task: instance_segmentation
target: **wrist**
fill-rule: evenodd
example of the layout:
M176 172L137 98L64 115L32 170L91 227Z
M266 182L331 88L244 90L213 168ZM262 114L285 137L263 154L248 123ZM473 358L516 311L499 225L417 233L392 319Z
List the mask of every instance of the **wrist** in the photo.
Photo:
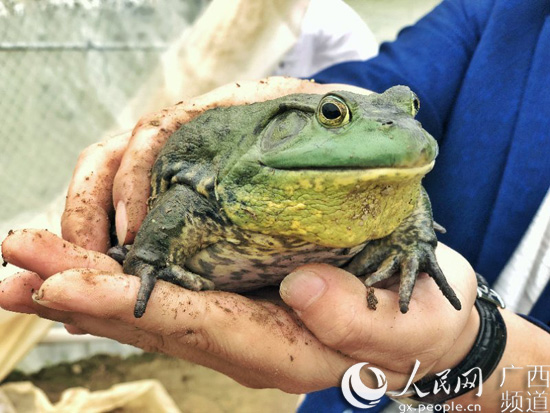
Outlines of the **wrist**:
M476 273L478 281L478 297L475 304L478 315L479 330L474 341L466 355L457 365L435 374L429 374L414 383L414 390L406 389L398 394L390 394L400 401L409 404L417 405L422 404L443 404L449 400L467 394L477 383L480 396L482 383L490 377L501 361L507 343L507 330L505 322L499 309L504 307L502 300L494 290L490 289L484 278ZM466 348L470 334L466 332L459 345L462 353ZM474 381L462 380L474 371ZM446 386L445 391L440 391L444 382ZM473 327L475 322L466 324ZM446 362L454 362L452 359Z
M440 372L444 370L456 367L469 353L472 349L476 340L479 331L480 323L479 313L474 305L471 310L464 328L453 345L443 356L430 370L425 376L429 376Z

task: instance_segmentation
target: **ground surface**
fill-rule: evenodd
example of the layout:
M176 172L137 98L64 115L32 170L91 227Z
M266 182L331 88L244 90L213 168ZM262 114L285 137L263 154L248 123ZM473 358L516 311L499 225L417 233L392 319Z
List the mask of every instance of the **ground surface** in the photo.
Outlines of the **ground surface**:
M16 372L9 375L5 382L29 380L44 391L52 402L58 401L61 394L66 388L82 386L94 391L108 388L117 383L154 378L161 382L180 409L185 413L206 412L214 413L221 412L291 412L295 409L298 396L271 389L261 390L247 389L230 379L211 370L180 360L176 360L160 354L142 354L123 359L117 356L98 355L76 363L64 363L44 369L32 375L25 375Z

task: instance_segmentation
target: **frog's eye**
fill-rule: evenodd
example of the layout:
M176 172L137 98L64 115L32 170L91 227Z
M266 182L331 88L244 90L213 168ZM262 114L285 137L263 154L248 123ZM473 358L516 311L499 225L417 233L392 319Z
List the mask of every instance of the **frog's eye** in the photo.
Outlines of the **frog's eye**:
M420 108L420 101L417 96L413 93L412 104L412 115L415 116L418 112Z
M350 111L348 107L342 99L333 95L327 95L321 100L317 109L317 117L320 123L325 126L331 128L340 127L350 122Z

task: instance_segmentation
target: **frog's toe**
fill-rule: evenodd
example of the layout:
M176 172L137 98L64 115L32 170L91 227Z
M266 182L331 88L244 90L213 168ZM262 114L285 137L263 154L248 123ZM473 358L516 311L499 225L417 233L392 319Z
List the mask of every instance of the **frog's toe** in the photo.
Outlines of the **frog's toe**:
M365 274L376 270L365 279L365 286L372 286L389 278L396 273L400 273L399 302L400 311L405 314L408 310L411 297L416 281L419 272L425 272L434 279L444 295L455 309L460 310L461 304L454 291L447 281L435 258L434 249L430 244L418 245L413 249L393 248L383 244L373 243L373 249L366 249L345 267L349 271L357 275Z
M367 277L364 284L369 287L377 283L388 279L394 275L400 270L399 303L400 311L405 314L408 310L411 297L417 278L419 266L418 260L415 258L401 260L397 255L392 255L384 260L380 265L377 271Z
M112 247L107 251L107 255L112 258L120 264L122 265L124 262L129 251L129 250L128 246L117 245Z
M405 261L401 264L401 274L399 290L399 305L401 313L405 313L408 312L411 296L415 285L419 270L419 264L417 258L412 258Z
M172 283L193 291L209 290L213 290L215 286L212 281L192 272L188 271L177 265L171 265L161 270L158 278Z
M141 262L135 274L141 278L141 285L139 290L134 312L136 318L142 317L145 311L151 294L158 279L164 280L193 291L208 290L212 290L215 286L213 282L199 275L186 270L176 265L172 265L168 267L158 270L154 266Z
M437 262L434 253L428 253L422 270L428 273L434 280L444 295L456 310L461 310L461 303L453 289L448 282Z
M405 314L408 310L411 297L417 277L420 272L425 272L434 280L446 298L456 310L461 310L461 303L454 291L446 279L436 260L435 255L432 249L429 249L418 255L412 255L408 257L401 262L401 274L399 292L399 301L400 311Z
M155 268L151 265L143 263L141 264L135 274L141 279L141 283L140 288L138 292L137 300L134 309L134 316L137 318L141 318L145 311L151 294L153 290L157 280Z
M385 280L389 278L395 274L398 268L398 261L396 256L390 256L383 261L378 268L377 271L369 275L365 280L365 286L370 287L377 283Z
M368 243L359 254L358 254L346 265L343 268L355 275L359 276L371 273L380 269L381 263L385 261L387 257L395 255L390 248L382 243L381 240L375 240Z

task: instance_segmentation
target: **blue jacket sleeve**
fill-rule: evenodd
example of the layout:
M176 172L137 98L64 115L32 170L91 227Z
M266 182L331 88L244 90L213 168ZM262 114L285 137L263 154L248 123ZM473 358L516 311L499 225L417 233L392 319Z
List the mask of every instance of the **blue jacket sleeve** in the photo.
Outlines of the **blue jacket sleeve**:
M422 109L419 114L419 119L427 130L438 139L441 137L445 123L462 82L467 73L467 69L491 10L493 2L480 2L476 0L445 0L415 25L402 30L395 42L382 44L378 56L365 62L346 62L330 67L312 77L320 83L337 82L356 85L379 92L398 84L408 85L420 98Z

